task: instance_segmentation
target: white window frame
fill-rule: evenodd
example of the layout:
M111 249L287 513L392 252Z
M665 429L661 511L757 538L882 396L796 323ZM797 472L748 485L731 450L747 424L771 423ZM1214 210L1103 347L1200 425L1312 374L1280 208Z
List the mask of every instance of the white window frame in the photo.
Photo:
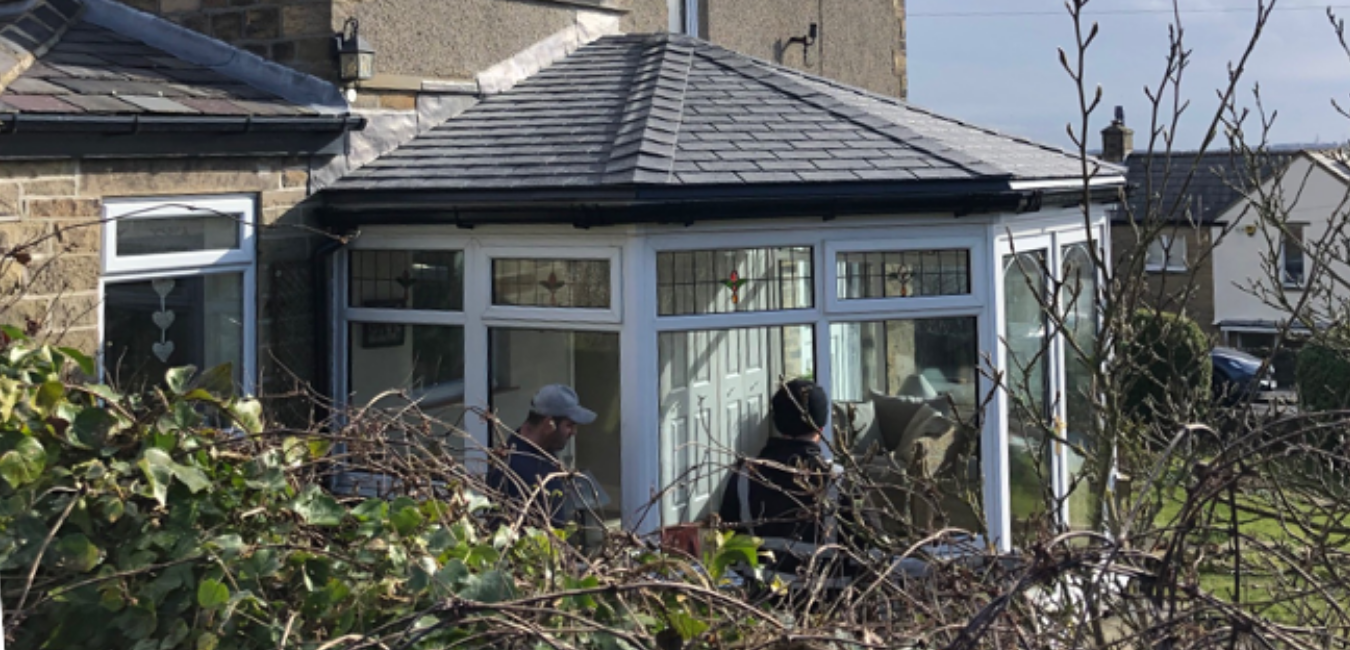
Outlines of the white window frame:
M158 198L108 199L104 201L101 258L102 271L99 281L100 308L98 315L98 338L100 346L97 356L100 377L105 371L106 326L103 303L107 285L165 278L195 277L220 274L241 274L242 290L241 393L253 395L257 373L257 329L256 230L257 200L253 195L234 194L162 197ZM118 223L128 219L152 219L215 214L239 214L238 248L128 256L118 256L116 247Z
M623 324L621 250L617 247L559 247L555 244L551 245L528 246L513 242L512 246L486 245L477 249L475 262L480 264L487 278L485 309L483 319L489 321L537 321L543 324L585 324L596 323ZM493 263L499 259L607 261L609 265L610 303L609 308L567 308L497 305L492 302Z
M699 31L700 0L667 0L668 20L668 28L670 32L696 37L702 37Z
M1150 241L1146 250L1145 271L1153 273L1188 272L1187 260L1186 237L1172 234L1159 234L1156 239ZM1156 246L1163 258L1160 264L1152 261L1152 252Z

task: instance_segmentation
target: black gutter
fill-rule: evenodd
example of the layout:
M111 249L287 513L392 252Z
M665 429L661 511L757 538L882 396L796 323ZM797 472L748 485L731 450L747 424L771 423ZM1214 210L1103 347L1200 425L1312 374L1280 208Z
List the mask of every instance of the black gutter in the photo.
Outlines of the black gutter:
M345 115L276 117L130 116L92 116L0 114L0 159L27 159L228 155L276 156L281 155L333 155L343 153L343 136L347 131L364 128L366 119Z

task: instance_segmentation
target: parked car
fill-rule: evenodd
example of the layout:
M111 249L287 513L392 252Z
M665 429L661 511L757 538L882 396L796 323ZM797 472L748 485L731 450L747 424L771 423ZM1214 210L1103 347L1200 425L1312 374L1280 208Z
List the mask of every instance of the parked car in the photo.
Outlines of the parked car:
M1274 368L1268 364L1262 373L1263 360L1251 354L1233 348L1217 347L1212 349L1210 354L1213 367L1213 397L1217 403L1226 406L1232 406L1250 400L1260 399L1263 393L1274 391L1276 387Z

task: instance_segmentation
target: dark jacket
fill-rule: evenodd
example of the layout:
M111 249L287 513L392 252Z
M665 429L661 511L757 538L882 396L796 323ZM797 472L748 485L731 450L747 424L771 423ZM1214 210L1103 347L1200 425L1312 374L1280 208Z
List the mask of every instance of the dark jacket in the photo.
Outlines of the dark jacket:
M554 527L561 528L567 524L567 481L561 476L548 477L563 471L561 464L553 455L517 435L512 435L506 444L507 456L505 464L493 462L487 477L488 486L496 492L498 496L516 505L523 504L534 492L536 487L543 482L545 486L530 508L545 508Z
M783 538L815 544L823 541L823 533L820 529L823 513L820 506L830 479L830 465L825 461L819 442L787 438L771 438L756 459L739 463L725 490L719 513L724 522L738 524L737 529L757 536ZM749 521L743 520L739 476L743 471L749 477L748 488Z

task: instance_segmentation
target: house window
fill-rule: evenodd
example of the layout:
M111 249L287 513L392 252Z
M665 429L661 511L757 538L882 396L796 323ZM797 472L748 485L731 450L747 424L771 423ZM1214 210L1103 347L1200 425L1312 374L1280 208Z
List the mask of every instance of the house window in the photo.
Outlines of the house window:
M971 292L969 251L964 249L930 250L838 253L837 257L838 273L838 291L840 299L904 298L911 297L965 295Z
M492 328L489 332L491 405L500 421L500 427L491 435L495 443L501 444L526 420L533 396L543 386L556 383L574 387L582 406L597 413L595 422L583 426L558 456L565 466L575 467L588 477L578 491L584 503L576 508L582 518L598 516L602 521L582 521L589 529L602 522L616 524L622 514L622 440L620 423L622 383L618 333L514 328Z
M888 470L925 473L929 479L937 479L943 493L941 507L950 524L972 530L980 529L979 518L963 497L980 493L977 420L979 363L977 317L970 316L859 322L831 324L832 397L835 401L835 440L866 456L870 441L880 444L885 451L897 451L901 464ZM924 516L913 508L918 500L906 500L911 518Z
M1303 246L1303 225L1288 224L1286 233L1282 237L1280 256L1280 269L1282 285L1286 288L1302 288L1305 284L1305 268Z
M1150 272L1178 272L1187 270L1185 238L1171 235L1159 235L1149 243L1146 256L1146 270Z
M669 18L669 31L696 37L702 37L700 30L700 8L701 0L667 0L667 6Z
M657 290L658 312L661 316L714 314L802 309L814 307L812 247L774 248L681 251L661 252L657 254Z
M101 363L108 381L127 391L145 390L161 381L168 368L191 365L203 370L229 363L237 387L244 393L252 390L255 354L254 277L255 270L254 233L255 200L251 197L231 196L227 197L113 201L106 202L103 250Z
M1048 417L1050 382L1049 340L1046 314L1048 278L1047 256L1043 250L1004 256L1003 262L1004 338L1006 350L1005 374L1009 399L1007 416L1010 497L1014 526L1021 524L1045 511L1045 486L1052 485L1050 451L1045 433Z
M440 445L450 453L459 454L464 450L464 438L456 433L456 427L462 425L465 374L464 327L458 326L414 325L391 322L354 322L349 325L349 404L358 409L369 407L380 409L392 419L383 433L390 439L401 440L413 432L429 432L431 436L418 440L419 449L429 444Z
M563 308L606 309L611 306L610 260L497 258L492 260L492 300L494 305Z
M464 256L462 250L428 251L357 250L350 253L349 264L349 304L353 307L450 311L463 310Z
M659 333L658 343L661 485L671 487L663 497L663 520L670 522L695 522L716 511L721 485L737 455L757 455L772 432L769 403L781 380L815 377L812 326L784 326Z

